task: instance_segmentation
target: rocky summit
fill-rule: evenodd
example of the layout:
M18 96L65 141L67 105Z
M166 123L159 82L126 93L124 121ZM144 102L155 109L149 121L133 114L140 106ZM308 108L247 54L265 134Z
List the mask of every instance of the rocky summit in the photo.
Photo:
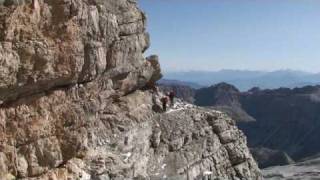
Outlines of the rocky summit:
M166 179L178 180L193 179L233 179L258 180L262 178L261 174L247 147L245 137L228 116L219 112L205 109L179 102L165 113L161 111L159 99L163 96L150 89L161 76L157 55L144 59L143 52L149 47L149 37L145 30L147 17L139 9L135 0L45 0L21 1L5 0L0 3L0 165L0 180L22 179L27 180L102 180L147 179L151 180Z

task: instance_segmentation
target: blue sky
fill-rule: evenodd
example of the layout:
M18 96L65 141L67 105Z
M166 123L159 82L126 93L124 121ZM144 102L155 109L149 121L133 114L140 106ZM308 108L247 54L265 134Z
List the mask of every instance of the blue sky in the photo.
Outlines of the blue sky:
M161 60L161 64L164 71L208 70L233 69L264 70L269 71L283 69L290 69L314 72L320 72L320 0L139 0L140 7L147 13L148 21L148 30L151 36L151 46L145 55L152 54L158 54Z

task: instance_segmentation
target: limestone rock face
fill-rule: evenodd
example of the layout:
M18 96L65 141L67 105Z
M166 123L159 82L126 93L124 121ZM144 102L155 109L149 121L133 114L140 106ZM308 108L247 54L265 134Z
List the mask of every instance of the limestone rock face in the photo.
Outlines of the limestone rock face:
M235 121L231 120L228 116L219 112L188 105L178 107L164 114L157 115L154 119L157 126L154 130L153 137L160 138L157 142L154 151L151 162L149 172L154 179L163 179L165 176L175 180L196 179L260 179L260 175L256 163L253 159L246 145L246 139L244 135L235 125Z
M150 80L153 75L155 65L145 59L142 55L143 51L149 46L149 37L145 30L145 15L137 8L135 3L126 0L112 1L83 1L61 0L44 0L40 5L40 15L29 2L19 6L1 7L1 18L4 25L0 28L1 34L0 56L2 68L0 75L0 101L4 102L13 100L19 97L49 90L56 87L88 82L103 78L112 81L112 88L125 93L129 92L143 85Z
M152 110L155 95L144 88L161 77L159 63L156 56L145 59L142 54L149 47L149 37L145 30L146 16L137 8L136 1L130 0L39 0L39 6L33 6L30 1L13 1L5 6L0 6L0 142L0 179L51 180L100 180L147 179L184 178L216 177L236 179L260 179L260 173L246 146L245 137L235 126L232 120L217 112L211 112L193 107L185 108L162 114L157 113Z

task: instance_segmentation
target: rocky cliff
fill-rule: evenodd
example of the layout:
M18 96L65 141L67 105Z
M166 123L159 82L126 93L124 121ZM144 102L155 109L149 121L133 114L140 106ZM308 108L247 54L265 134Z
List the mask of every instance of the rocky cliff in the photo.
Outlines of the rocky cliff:
M37 180L63 180L156 179L198 179L203 178L240 179L261 179L260 173L246 146L246 139L241 131L236 128L234 121L223 114L187 105L177 109L172 109L166 113L158 113L152 110L158 105L159 95L152 94L148 87L161 77L159 64L156 56L145 59L142 54L149 47L149 37L145 30L146 16L138 8L135 0L56 0L12 1L6 0L0 7L0 132L0 179L9 180L14 179Z

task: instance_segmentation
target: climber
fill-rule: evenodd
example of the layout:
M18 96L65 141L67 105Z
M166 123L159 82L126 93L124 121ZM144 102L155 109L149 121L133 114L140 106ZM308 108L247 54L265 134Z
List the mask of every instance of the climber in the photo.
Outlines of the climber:
M152 93L156 94L157 96L159 94L159 90L157 86L154 84L151 86Z
M174 91L170 91L168 95L168 96L170 99L170 105L173 106L174 104L175 92Z
M163 111L165 112L167 108L168 98L169 97L165 96L161 98L162 106Z

